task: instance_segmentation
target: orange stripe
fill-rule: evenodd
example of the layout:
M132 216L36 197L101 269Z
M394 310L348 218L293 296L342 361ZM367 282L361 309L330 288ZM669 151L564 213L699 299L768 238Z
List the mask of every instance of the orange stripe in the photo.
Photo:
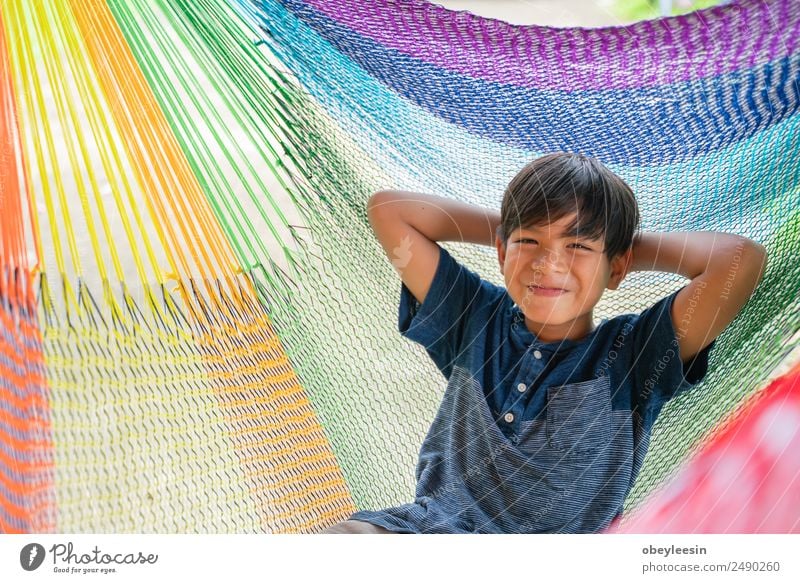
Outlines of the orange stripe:
M187 251L205 286L212 275L236 272L238 264L194 173L108 6L103 0L70 0L69 5L111 112L122 134L139 139L123 140L156 220L166 231L171 241L162 241L165 251L174 252L181 267L180 280L187 280L195 274L183 250ZM187 305L192 305L190 298L186 297Z
M23 440L14 436L6 431L0 425L0 436L3 441L13 446L15 450L22 451L36 447L47 448L53 444L48 439L34 440ZM20 420L13 417L4 419L6 421L14 419L17 423L6 423L12 425L14 429L18 429L26 434L43 435L49 428L49 423L43 421L39 421L27 419ZM0 460L4 459L2 450L0 448Z
M11 313L0 306L0 323L7 334L11 334L13 346L6 339L6 335L0 336L0 353L23 372L0 365L0 374L6 384L16 387L26 397L20 397L9 389L0 388L0 399L24 416L3 412L4 424L30 438L19 438L0 427L0 440L21 455L19 460L0 450L0 461L10 473L0 472L0 484L8 491L20 496L23 504L13 503L0 490L0 526L3 532L17 532L35 529L51 530L56 526L45 522L51 515L54 486L52 482L53 451L50 426L46 379L42 375L43 368L42 339L36 324L33 276L28 265L24 220L23 203L32 214L27 180L17 162L23 151L19 132L4 21L0 12L0 177L0 194L3 204L0 222L0 291L10 304ZM19 519L24 528L13 526L2 518L4 514ZM37 262L41 256L37 237L30 237L35 241ZM25 309L28 314L19 314L20 309Z

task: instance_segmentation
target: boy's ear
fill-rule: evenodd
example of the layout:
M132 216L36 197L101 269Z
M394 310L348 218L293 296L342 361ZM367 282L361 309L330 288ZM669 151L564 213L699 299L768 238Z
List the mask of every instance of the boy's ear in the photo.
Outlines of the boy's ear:
M502 273L503 271L506 253L505 245L503 243L501 238L496 235L495 245L496 245L498 256L498 260L501 272Z
M611 272L607 287L609 289L616 290L628 273L632 263L633 253L633 247L630 247L627 251L616 257L611 261Z

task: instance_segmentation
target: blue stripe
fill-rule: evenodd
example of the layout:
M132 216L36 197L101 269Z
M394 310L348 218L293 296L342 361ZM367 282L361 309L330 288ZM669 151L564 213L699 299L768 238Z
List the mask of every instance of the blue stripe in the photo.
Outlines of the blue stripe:
M315 32L272 0L263 0L261 21L279 41L283 55L288 56L293 68L305 81L310 77L341 74L342 69L323 69L318 65L331 57L323 52L336 50L353 60L339 60L340 66L362 69L401 96L450 123L458 125L477 135L504 144L533 151L572 150L594 155L606 162L623 162L636 165L660 165L711 152L748 138L797 112L798 102L795 91L790 99L784 88L800 82L800 54L772 63L719 77L661 87L613 91L546 91L473 79L433 66L355 34L335 21L322 15L303 13ZM768 94L770 113L762 116L753 97L759 79L771 79L773 66L782 70L781 80ZM708 107L718 107L726 125L723 132L708 112ZM662 98L673 99L674 95L682 109L676 115ZM721 105L708 101L708 95L721 97ZM726 100L723 87L732 87Z

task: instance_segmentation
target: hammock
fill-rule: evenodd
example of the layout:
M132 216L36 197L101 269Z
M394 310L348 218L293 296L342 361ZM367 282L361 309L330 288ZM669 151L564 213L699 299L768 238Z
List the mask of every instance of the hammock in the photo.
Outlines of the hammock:
M361 509L379 509L412 501L416 456L446 384L421 347L402 339L395 328L400 282L368 227L365 202L382 187L429 192L497 209L507 181L529 160L548 151L565 150L596 156L630 184L639 199L643 231L720 230L748 236L769 248L768 272L744 310L717 341L704 382L663 409L643 468L626 501L626 513L640 505L737 406L786 371L785 361L798 343L800 136L800 4L791 0L744 0L682 16L602 29L561 29L507 24L415 0L67 0L49 3L5 0L0 8L0 197L2 204L0 262L0 532L317 532ZM636 272L596 307L596 319L640 311L684 284L676 274ZM455 258L495 283L502 284L494 250L465 244L444 244Z

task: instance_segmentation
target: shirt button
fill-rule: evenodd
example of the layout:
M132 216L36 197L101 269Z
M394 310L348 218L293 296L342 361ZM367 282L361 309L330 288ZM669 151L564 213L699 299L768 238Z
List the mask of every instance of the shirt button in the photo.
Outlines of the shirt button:
M520 392L524 392L527 388L525 384L523 383L519 383L517 387L518 391Z
M535 350L534 349L533 354L536 359L540 359L542 358L542 354L539 350Z
M514 420L514 416L513 413L509 412L504 415L504 420L509 423L510 423Z

